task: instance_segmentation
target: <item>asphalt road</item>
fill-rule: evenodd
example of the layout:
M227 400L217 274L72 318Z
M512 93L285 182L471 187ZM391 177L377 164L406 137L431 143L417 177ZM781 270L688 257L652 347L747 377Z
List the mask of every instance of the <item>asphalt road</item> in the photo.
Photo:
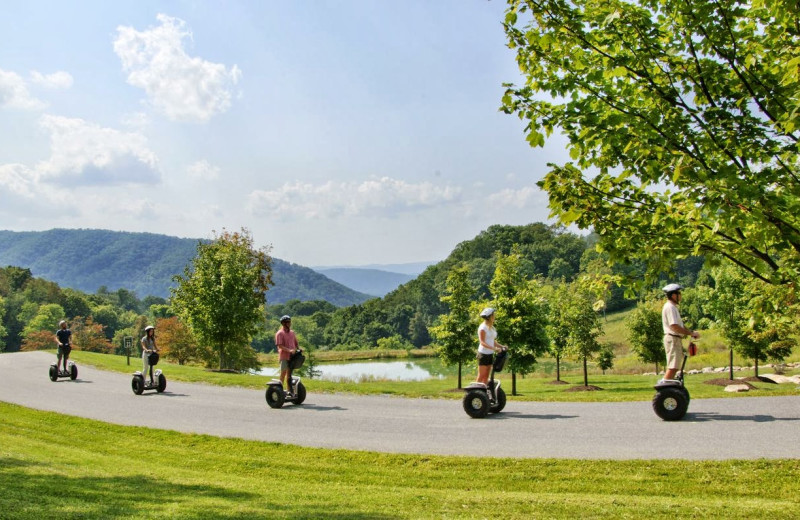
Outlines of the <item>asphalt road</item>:
M24 353L0 354L0 401L114 423L263 441L275 441L305 446L401 453L537 458L618 459L709 459L800 458L800 396L692 400L686 417L680 422L663 422L654 414L650 402L606 403L559 403L517 402L511 399L502 413L483 419L471 419L464 413L459 400L423 399L314 393L313 381L307 381L308 397L302 406L287 405L275 411L266 405L264 391L168 381L165 393L148 392L138 397L130 389L131 376L79 366L79 379L50 382L47 369L56 356L43 352Z

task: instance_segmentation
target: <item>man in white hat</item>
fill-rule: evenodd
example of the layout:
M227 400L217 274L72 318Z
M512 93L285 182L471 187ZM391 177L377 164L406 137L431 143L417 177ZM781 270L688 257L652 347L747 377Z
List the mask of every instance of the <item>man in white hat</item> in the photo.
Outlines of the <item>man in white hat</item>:
M663 288L667 299L662 309L662 323L664 335L663 343L666 353L667 361L664 379L674 379L682 365L684 355L683 351L682 338L687 335L698 339L700 334L685 327L678 308L682 297L682 286L673 282Z

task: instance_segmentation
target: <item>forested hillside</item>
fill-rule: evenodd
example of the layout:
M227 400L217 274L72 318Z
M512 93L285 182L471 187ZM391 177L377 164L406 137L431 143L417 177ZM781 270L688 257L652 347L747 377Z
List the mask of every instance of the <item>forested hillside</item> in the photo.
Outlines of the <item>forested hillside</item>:
M62 287L67 287L90 293L102 288L112 291L122 288L135 293L141 298L148 296L168 298L173 276L180 273L195 255L198 239L186 239L156 234L80 229L55 229L41 232L22 232L0 231L0 266L11 265L30 269L34 276L58 283ZM268 302L279 303L295 298L303 300L324 300L339 306L355 304L366 301L369 297L331 280L309 268L275 259L273 265L275 286L268 291Z

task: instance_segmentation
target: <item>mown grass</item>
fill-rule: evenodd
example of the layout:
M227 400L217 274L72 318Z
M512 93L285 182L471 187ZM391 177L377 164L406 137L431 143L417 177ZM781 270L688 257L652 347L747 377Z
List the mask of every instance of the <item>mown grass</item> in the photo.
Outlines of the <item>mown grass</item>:
M590 385L599 386L603 391L578 392L568 391L569 386L583 386L582 373L570 370L562 379L571 385L553 385L554 376L535 375L526 377L517 377L517 396L511 396L512 384L510 375L506 373L498 375L511 399L529 401L569 401L594 402L645 401L652 399L654 391L652 387L660 377L656 376L631 375L610 373L606 375L594 373L589 378ZM447 377L416 382L369 380L358 382L338 382L309 379L304 380L309 392L344 392L360 394L386 394L409 397L449 398L460 399L463 394L457 390L457 377ZM215 372L196 366L182 366L161 361L159 365L169 380L261 389L272 378L264 376ZM687 385L693 398L792 395L798 395L798 386L791 384L752 383L757 389L744 394L733 394L724 392L721 386L701 384L706 380L726 377L726 374L687 375ZM78 351L73 351L71 358L79 364L91 365L101 369L129 373L140 368L140 359L131 357L131 365L127 366L125 357ZM465 367L461 384L466 385L475 378L473 367ZM736 377L746 377L753 372L736 372Z
M5 519L94 518L179 518L196 519L303 518L344 519L461 518L796 518L800 467L796 460L716 461L616 461L486 458L402 455L308 448L114 425L0 403L0 517Z

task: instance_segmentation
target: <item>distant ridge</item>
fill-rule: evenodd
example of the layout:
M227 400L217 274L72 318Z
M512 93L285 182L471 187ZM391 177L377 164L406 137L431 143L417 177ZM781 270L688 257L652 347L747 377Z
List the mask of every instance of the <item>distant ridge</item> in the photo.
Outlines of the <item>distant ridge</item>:
M102 285L112 291L121 288L133 291L141 298L148 296L168 297L173 275L180 274L195 255L199 239L180 238L159 234L126 232L91 229L53 229L48 231L17 232L0 230L0 266L12 265L30 269L34 276L55 282L62 286L94 294ZM283 303L291 299L310 300L324 300L338 306L345 306L364 302L371 297L340 284L309 268L273 258L273 280L275 284L267 293L268 303Z
M375 269L357 268L331 268L327 269L314 269L319 273L345 286L357 291L379 297L381 297L394 290L399 286L415 278L415 275L406 274Z

